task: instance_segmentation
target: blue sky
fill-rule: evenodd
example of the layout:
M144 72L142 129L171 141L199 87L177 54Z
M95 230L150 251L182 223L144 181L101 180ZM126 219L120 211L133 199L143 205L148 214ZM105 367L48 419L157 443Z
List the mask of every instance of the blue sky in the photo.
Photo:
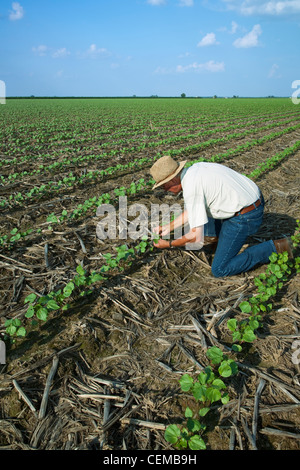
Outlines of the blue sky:
M46 96L180 96L182 92L189 96L269 96L292 96L292 82L300 79L299 47L300 43L300 0L216 0L22 0L18 2L0 0L0 79L6 83L6 96Z

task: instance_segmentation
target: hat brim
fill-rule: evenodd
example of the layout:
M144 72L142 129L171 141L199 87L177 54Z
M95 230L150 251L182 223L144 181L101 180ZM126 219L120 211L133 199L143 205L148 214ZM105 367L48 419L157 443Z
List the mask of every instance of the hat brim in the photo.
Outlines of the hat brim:
M169 176L163 180L155 184L152 189L154 190L155 189L163 185L167 182L174 178L183 168L187 161L188 160L180 162L178 167L174 173L173 173Z

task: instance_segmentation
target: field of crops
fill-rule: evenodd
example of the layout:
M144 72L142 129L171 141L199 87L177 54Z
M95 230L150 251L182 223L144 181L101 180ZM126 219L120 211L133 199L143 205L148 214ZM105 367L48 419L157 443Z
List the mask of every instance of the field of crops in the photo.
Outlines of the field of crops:
M243 341L242 348L233 348L228 320L244 321L247 316L248 300L255 295L268 266L259 266L247 274L221 279L214 278L210 271L213 254L208 247L200 251L153 249L151 237L121 239L118 235L103 240L97 236L98 210L107 202L117 209L121 197L127 197L127 205L142 204L150 210L152 204L182 204L181 196L174 197L159 190L153 191L149 170L156 159L168 153L178 160L219 162L249 176L260 186L266 201L264 224L249 244L296 234L299 215L300 133L300 108L288 99L138 99L8 99L0 109L1 132L0 147L0 338L6 342L6 365L0 365L0 449L99 449L130 450L135 449L170 450L175 448L165 434L167 427L190 417L185 410L196 409L194 398L178 384L184 373L194 377L211 364L207 351L214 347L232 360L239 368L233 375L221 374L230 400L203 400L210 411L200 420L207 428L195 429L199 420L189 421L189 434L200 434L208 449L299 449L300 403L299 372L300 282L295 266L290 265L268 298L260 324L251 341Z

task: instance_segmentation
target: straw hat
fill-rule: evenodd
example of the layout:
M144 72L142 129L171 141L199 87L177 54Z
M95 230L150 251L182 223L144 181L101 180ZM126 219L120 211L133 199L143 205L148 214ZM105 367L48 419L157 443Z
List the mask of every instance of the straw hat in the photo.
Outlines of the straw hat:
M154 189L164 184L169 181L177 175L183 168L186 162L185 161L178 163L170 156L167 155L162 157L157 161L153 165L150 170L150 173L156 182L152 189Z

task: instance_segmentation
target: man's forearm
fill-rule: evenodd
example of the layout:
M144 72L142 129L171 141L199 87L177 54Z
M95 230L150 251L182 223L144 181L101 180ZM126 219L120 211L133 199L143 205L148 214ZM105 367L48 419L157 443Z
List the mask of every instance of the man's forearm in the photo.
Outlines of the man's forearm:
M179 247L184 246L189 243L194 243L198 241L200 241L200 232L199 228L193 228L186 234L181 237L171 241L171 246L175 247Z
M170 232L171 232L175 229L180 227L188 222L188 215L186 210L185 210L175 219L170 223Z

